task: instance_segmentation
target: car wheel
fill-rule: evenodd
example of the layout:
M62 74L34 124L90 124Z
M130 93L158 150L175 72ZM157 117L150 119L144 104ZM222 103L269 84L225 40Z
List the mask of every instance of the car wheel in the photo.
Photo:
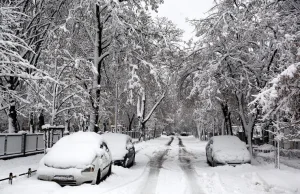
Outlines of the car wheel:
M129 166L128 167L129 158L125 157L123 165L124 168L128 168Z
M96 182L97 185L100 184L101 180L101 173L99 168L97 175Z
M212 162L211 163L212 167L216 167L217 166L216 163L212 157Z
M209 160L208 161L208 156L206 154L207 165L208 163L211 167L211 164Z
M133 166L135 162L135 154L134 154L131 166Z
M110 166L106 176L107 176L107 177L111 175L112 169L112 164L110 164Z

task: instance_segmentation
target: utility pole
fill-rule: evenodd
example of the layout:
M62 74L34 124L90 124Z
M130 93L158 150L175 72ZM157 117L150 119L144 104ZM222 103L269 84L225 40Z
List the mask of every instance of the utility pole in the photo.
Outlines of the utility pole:
M118 118L118 85L116 82L116 95L115 99L116 97L115 104L115 132L117 132L117 128Z

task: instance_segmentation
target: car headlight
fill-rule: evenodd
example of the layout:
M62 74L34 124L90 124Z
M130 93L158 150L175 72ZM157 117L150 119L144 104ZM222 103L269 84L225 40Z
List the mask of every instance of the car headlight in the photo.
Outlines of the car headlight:
M91 165L89 166L80 172L94 172L95 168L95 165Z

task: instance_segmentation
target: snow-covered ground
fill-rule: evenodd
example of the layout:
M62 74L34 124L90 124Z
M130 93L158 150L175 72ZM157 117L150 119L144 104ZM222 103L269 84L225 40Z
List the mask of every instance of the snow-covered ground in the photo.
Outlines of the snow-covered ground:
M136 163L131 169L126 169L117 166L113 166L113 174L98 185L94 185L84 184L80 186L71 186L60 187L57 183L37 180L36 176L29 178L21 177L14 180L13 185L9 185L7 181L0 183L0 194L79 194L83 193L96 194L103 193L118 194L165 194L169 193L176 194L199 193L226 194L233 193L237 194L296 193L300 193L300 170L295 169L282 165L282 170L276 170L273 165L262 163L256 163L252 165L243 165L234 167L228 166L221 166L213 168L206 163L205 150L206 142L202 142L192 137L181 137L183 145L179 145L179 141L176 137L169 146L167 143L170 142L170 137L163 137L149 141L140 143L135 145L137 152L136 159ZM29 167L36 169L38 162L43 155L38 155L3 161L0 160L0 179L7 177L9 172L20 173L26 172Z

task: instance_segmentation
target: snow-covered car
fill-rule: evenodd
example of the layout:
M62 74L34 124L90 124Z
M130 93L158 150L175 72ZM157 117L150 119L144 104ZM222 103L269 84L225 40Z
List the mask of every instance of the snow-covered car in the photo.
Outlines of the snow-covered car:
M112 160L110 151L106 143L99 134L92 132L77 132L62 138L50 149L48 149L46 155L41 160L37 172L39 180L54 181L61 185L79 185L84 183L99 184L102 179L111 174Z
M227 165L234 165L238 164L251 163L251 159L249 151L248 151L245 143L241 141L238 137L234 136L229 136L225 135L227 136L215 136L210 139L206 146L206 154L207 162L213 166L229 164Z
M113 164L127 168L131 167L134 164L135 160L135 148L132 142L132 138L129 136L124 134L114 133L106 133L102 135L102 136L107 143L108 147L111 149Z

